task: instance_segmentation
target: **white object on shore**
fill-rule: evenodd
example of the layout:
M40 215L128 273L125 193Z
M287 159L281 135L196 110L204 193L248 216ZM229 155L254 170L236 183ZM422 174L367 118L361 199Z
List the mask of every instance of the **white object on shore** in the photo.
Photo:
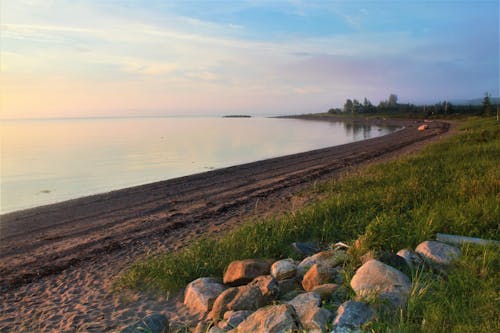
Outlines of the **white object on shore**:
M493 244L500 245L500 242L495 240L486 240L484 239L471 237L455 235L438 233L436 235L436 240L439 241L447 243L462 245L463 244L469 244L486 245Z

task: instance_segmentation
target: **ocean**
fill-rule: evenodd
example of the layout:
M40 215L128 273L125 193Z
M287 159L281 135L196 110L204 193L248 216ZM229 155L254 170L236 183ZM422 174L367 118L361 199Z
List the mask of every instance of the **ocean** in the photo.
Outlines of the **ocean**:
M3 120L0 124L1 154L0 173L0 214L58 202L70 199L197 173L234 165L372 138L393 132L398 128L369 125L355 125L349 122L331 122L276 118L166 117L144 118L99 118L31 120Z

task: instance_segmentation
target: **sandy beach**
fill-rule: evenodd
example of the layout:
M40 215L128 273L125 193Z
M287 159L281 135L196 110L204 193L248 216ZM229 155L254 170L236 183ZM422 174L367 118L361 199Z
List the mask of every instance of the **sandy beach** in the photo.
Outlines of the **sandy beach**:
M303 205L307 198L299 198L293 195L316 181L337 176L353 167L413 151L447 132L450 124L441 122L431 122L429 130L418 132L419 121L373 119L369 120L356 120L370 123L406 126L401 130L378 138L245 164L68 201L60 203L7 214L1 216L0 243L0 332L92 332L115 331L150 313L160 311L168 313L173 321L183 322L189 319L176 300L135 292L112 293L111 289L113 278L132 263L148 255L178 249L201 235L216 234L233 227L246 220L285 212Z

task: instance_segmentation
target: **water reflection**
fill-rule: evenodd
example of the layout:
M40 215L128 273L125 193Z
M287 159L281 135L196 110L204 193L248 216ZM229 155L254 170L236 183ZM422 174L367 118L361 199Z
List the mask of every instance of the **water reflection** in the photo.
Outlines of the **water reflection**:
M125 118L121 119L91 119L36 121L3 121L0 126L2 146L0 180L1 191L0 205L1 213L141 184L172 178L238 164L361 140L389 133L394 129L344 122L336 123L287 119L245 118Z

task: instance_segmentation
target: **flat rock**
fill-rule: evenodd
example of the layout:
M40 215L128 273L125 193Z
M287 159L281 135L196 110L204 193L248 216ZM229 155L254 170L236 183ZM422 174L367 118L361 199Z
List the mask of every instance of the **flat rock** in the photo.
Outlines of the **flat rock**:
M320 264L314 264L306 273L303 278L302 282L302 286L306 291L310 291L317 286L331 282L334 278L335 272L331 267Z
M161 314L152 314L139 321L127 327L120 331L120 333L142 333L146 332L157 333L169 333L169 324L168 319L165 315Z
M211 278L204 277L195 280L188 284L185 290L184 303L191 311L199 313L204 312L210 311L215 300L226 288L225 286L220 283L215 279Z
M297 270L297 266L293 260L294 259L287 258L289 259L285 259L277 261L271 266L271 274L275 279L279 281L287 279L294 278L296 275Z
M450 265L452 261L457 259L460 257L461 253L460 249L456 247L443 243L435 241L425 241L420 243L415 250L416 253L418 253L430 261L440 266L446 266Z
M246 284L250 282L255 278L261 275L266 275L270 274L270 262L265 260L251 259L247 259L245 260L240 260L231 262L227 268L224 275L223 280L223 284L228 284L232 286L237 286Z
M394 268L374 259L368 261L357 270L350 283L352 288L359 297L376 297L382 300L388 301L394 307L405 307L408 296L411 288L411 284L409 278L403 273Z
M358 329L362 325L363 325L371 321L375 318L375 313L373 309L367 304L362 302L348 301L342 304L341 304L337 311L337 315L333 322L335 328L332 333L348 332L352 330Z
M259 309L242 322L236 329L230 332L250 333L248 332L257 333L283 333L289 331L295 331L301 329L301 325L298 317L293 307L288 304L282 304L276 305L269 306Z
M328 251L323 251L315 254L302 260L297 266L297 274L300 278L304 276L307 271L315 264L321 264L328 267L332 268L336 266L340 265L349 260L349 256L345 251L339 250L330 250Z

